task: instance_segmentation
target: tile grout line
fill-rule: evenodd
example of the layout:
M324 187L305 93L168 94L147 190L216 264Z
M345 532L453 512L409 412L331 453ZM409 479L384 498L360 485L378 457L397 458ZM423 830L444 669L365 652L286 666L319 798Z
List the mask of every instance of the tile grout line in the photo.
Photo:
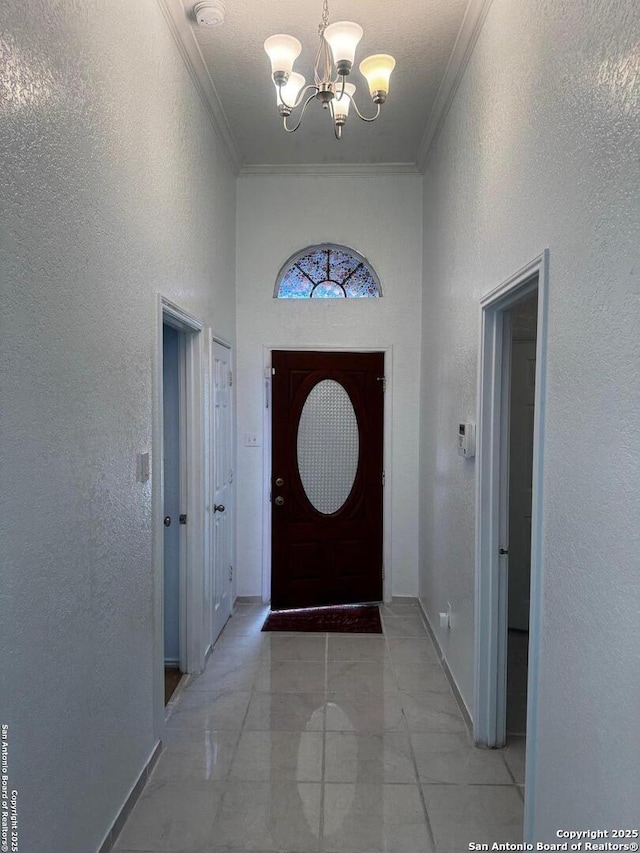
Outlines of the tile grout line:
M400 709L404 722L406 735L409 742L409 751L418 788L418 795L419 796L427 832L433 853L436 853L436 843L427 808L427 804L422 787L418 770L418 765L411 738L411 731L409 728L409 722L403 708L401 699L400 702ZM388 636L385 629L385 624L381 614L382 627L382 631L393 674L398 690L398 697L400 694L400 686L395 664L391 652L391 647Z
M402 715L409 744L411 759L417 784L418 794L423 810L423 814L427 832L433 853L436 853L436 848L435 839L428 812L425 797L420 778L414 749L411 736L411 732L401 700L400 705ZM399 684L396 671L396 667L391 654L391 649L388 637L385 630L385 624L382 620L383 632L394 678L399 692Z
M327 728L326 730L327 720L328 682L328 667L329 633L325 633L324 674L323 707L322 749L321 768L320 799L320 814L318 844L318 850L324 849L324 817L325 795L326 744Z
M471 788L475 787L484 788L504 788L511 789L515 787L512 783L508 782L499 783L493 782L463 782L425 781L421 783L423 787L442 787Z
M254 688L258 675L256 671L256 675L253 681L251 690L247 691L249 694L249 698L238 733L238 737L234 748L227 772L222 780L225 786L219 802L214 812L213 820L214 834L217 821L222 811L227 796L229 792L230 785L233 781L230 776L235 759L238 753L240 742L245 729L245 726L254 693ZM262 664L262 652L259 660ZM212 843L216 840L212 837ZM245 663L240 666L246 665L246 661Z
M504 749L500 749L499 752L503 762L515 788L518 795L524 804L525 799L524 796L524 792L521 786L517 781L513 772L512 771L510 766L507 761Z

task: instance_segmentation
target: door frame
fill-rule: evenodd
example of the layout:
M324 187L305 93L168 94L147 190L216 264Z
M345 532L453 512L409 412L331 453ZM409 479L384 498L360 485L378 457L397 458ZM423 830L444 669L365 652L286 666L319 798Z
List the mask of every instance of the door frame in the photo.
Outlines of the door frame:
M537 319L532 504L531 586L527 711L527 732L525 828L533 826L533 800L535 773L534 750L537 714L540 631L542 615L543 548L543 466L546 386L549 250L545 251L480 300L481 335L479 369L476 494L475 649L475 677L473 738L477 746L499 747L504 745L506 729L506 649L508 620L507 577L507 561L499 556L499 549L505 546L506 512L508 505L508 436L510 345L508 309L537 289L538 297Z
M392 503L392 451L393 378L393 345L365 347L313 345L263 345L263 433L264 437L263 462L263 509L262 600L266 605L271 599L271 527L272 521L271 498L272 464L271 354L273 350L292 351L347 352L360 353L383 352L384 356L385 388L383 422L383 470L385 474L385 481L383 493L383 600L387 603L391 603L392 577L391 550L392 540L391 515Z
M181 530L180 558L180 667L185 674L199 672L204 668L205 652L204 619L205 491L205 465L206 453L204 404L208 374L204 348L209 337L202 322L159 293L156 305L156 346L153 375L152 478L152 555L154 586L154 732L161 739L165 716L164 691L164 550L163 375L163 327L165 323L184 333L180 349L184 364L185 387L180 393L181 484L185 486L187 522Z

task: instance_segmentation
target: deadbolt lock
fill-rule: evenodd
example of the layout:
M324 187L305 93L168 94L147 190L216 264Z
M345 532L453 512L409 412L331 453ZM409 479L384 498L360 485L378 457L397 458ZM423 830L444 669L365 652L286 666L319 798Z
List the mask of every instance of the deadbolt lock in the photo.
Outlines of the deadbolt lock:
M284 499L282 496L278 496L275 498L275 502L276 506L280 506L284 505Z
M284 481L283 478L279 477L275 479L275 482L276 486L281 487L284 485Z

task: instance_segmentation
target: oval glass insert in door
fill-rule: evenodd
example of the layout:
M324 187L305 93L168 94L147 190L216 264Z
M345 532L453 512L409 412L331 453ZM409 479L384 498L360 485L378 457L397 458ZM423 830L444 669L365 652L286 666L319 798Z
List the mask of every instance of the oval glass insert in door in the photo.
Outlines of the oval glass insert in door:
M337 381L327 379L320 382L313 387L306 400L299 421L297 439L297 456L299 472L304 490L312 506L321 513L327 515L337 512L344 504L350 495L358 469L359 451L359 432L355 410L346 389Z

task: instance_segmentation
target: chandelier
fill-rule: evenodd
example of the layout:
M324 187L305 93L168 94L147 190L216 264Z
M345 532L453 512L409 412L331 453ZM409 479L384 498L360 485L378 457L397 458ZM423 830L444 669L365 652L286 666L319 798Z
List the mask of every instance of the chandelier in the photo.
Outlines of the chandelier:
M386 54L378 54L367 57L359 64L359 70L367 81L373 102L376 106L375 114L368 117L360 112L354 98L356 86L346 81L353 67L356 48L363 35L363 29L357 23L342 21L329 25L328 0L323 0L322 20L318 29L320 41L314 64L314 83L307 85L304 76L293 71L293 63L303 50L299 40L292 36L283 34L273 35L265 41L264 48L271 61L272 77L276 90L276 104L286 132L293 133L299 128L310 101L316 99L331 113L336 138L341 140L343 128L347 120L351 104L360 119L366 122L375 121L388 94L390 75L395 66L395 58ZM294 126L289 126L287 120L295 110L300 110Z

